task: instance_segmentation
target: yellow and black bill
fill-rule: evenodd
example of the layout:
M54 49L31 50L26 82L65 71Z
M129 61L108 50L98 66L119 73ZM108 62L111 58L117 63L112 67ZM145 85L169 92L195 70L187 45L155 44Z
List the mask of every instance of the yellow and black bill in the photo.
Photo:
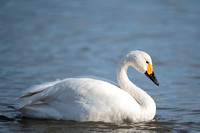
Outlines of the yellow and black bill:
M147 71L146 70L145 74L148 78L152 80L158 87L159 85L159 83L156 77L155 76L154 72L153 72L150 74L149 75Z

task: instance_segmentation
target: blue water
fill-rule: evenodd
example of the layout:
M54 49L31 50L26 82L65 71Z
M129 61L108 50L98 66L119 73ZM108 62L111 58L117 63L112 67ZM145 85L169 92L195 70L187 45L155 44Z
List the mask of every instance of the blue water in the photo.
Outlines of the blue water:
M36 0L32 1L22 0L1 0L0 3L0 132L106 132L178 132L196 132L200 131L200 57L200 0L167 0L163 1L157 0L146 1L134 0L98 0L75 0L54 0L42 1ZM145 90L153 97L156 102L157 108L157 114L153 121L146 123L133 124L131 123L118 124L112 123L60 121L22 118L20 113L12 108L20 102L14 99L19 96L23 90L32 85L69 77L73 77L85 75L92 75L104 78L116 82L116 69L120 59L130 51L136 49L145 51L151 55L154 65L154 70L160 84L159 88L147 78L130 67L128 71L129 78L137 85Z

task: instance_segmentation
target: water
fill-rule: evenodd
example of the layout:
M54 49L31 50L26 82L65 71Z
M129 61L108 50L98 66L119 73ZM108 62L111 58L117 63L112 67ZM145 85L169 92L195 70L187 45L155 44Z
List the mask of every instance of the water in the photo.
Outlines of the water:
M168 0L164 1L154 0L149 1L131 0L103 0L99 1L95 0L76 1L70 0L27 1L28 0L1 0L0 3L0 132L106 132L176 132L196 132L200 131L200 67L200 56L199 52L200 48L200 1L196 0ZM52 120L22 118L20 113L12 108L20 102L14 99L19 96L23 90L32 85L64 78L85 75L92 75L101 77L116 82L116 68L119 61L128 51L136 49L143 50L149 53L153 60L155 73L160 83L159 87L153 84L148 78L131 68L128 70L130 79L140 87L145 89L154 99L157 105L157 114L153 121L146 123L133 124L131 123L117 124L113 123L91 122L58 121Z

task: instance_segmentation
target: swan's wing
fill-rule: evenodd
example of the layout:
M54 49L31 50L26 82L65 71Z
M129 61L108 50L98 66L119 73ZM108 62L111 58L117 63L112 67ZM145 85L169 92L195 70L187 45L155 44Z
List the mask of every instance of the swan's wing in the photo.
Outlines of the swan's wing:
M131 110L133 106L137 111L139 107L137 102L131 97L131 95L119 88L107 82L93 79L83 78L71 78L60 81L60 82L46 88L40 89L35 90L30 93L26 94L22 97L23 101L17 108L27 116L38 118L48 118L59 119L72 120L83 121L87 120L92 121L117 121L125 118L132 114L127 113L127 110Z
M40 85L39 85L38 89L37 87L32 89L31 91L31 89L24 94L25 95L20 96L21 100L22 98L23 100L19 106L18 109L20 109L27 106L30 106L36 103L40 102L44 102L49 104L53 101L58 101L62 102L69 103L73 101L75 101L74 98L78 98L74 95L78 95L78 90L77 93L74 93L74 89L79 88L80 88L78 82L76 85L78 86L72 86L75 85L72 80L68 79L64 79L64 80L53 82L48 83Z
M56 81L44 83L39 85L34 85L28 88L24 91L23 92L21 96L16 99L19 99L29 97L36 94L41 92L45 89L58 83L62 81L58 79Z

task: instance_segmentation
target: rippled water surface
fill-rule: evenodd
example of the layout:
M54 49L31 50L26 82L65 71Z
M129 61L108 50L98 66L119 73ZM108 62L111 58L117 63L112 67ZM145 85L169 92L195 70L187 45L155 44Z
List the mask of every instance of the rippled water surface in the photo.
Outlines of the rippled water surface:
M129 132L133 131L144 132L148 131L153 132L187 131L196 132L200 131L200 52L200 0L167 0L163 1L157 0L146 1L134 0L72 0L53 0L43 1L35 0L31 1L23 0L1 0L0 3L0 132L106 132ZM116 82L116 68L120 59L128 52L136 49L143 50L149 53L153 60L155 73L160 83L159 87L156 86L143 75L131 68L128 70L130 79L136 84L147 91L154 99L157 105L157 114L153 121L146 123L133 124L131 123L117 124L113 123L91 122L58 121L52 120L22 118L20 113L12 108L20 102L14 99L19 96L23 90L32 85L64 78L85 75L92 75L108 79Z

